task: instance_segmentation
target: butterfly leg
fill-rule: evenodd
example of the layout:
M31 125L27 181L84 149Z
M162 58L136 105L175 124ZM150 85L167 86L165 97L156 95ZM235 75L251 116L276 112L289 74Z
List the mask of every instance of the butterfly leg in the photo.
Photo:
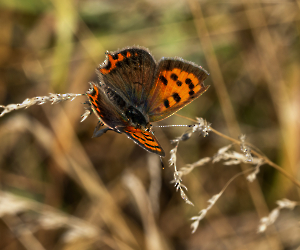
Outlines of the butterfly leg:
M104 129L99 130L99 128L103 126L104 124L103 122L99 121L98 122L94 130L94 132L92 138L99 137L107 131L111 129L109 127Z
M103 129L93 132L95 133L93 134L92 138L99 137L105 133L109 130L114 130L108 127Z

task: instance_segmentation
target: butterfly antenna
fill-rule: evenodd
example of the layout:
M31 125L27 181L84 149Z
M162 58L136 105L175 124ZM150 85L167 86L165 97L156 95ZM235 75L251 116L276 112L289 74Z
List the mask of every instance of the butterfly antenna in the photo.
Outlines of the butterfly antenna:
M151 126L154 127L164 128L169 127L192 127L195 125L161 125L159 126Z

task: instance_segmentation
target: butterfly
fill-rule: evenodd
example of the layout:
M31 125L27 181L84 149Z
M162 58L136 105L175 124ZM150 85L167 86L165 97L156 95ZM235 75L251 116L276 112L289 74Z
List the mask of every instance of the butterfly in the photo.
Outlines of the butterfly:
M90 83L91 87L86 94L92 109L100 121L99 126L107 125L106 128L100 130L98 125L95 129L93 137L98 137L110 130L120 133L124 133L137 144L147 151L158 154L160 156L165 156L165 152L154 135L151 129L151 122L156 122L164 119L170 116L194 100L206 91L209 86L204 86L203 82L207 78L208 74L202 67L179 58L162 58L157 64L153 57L147 49L142 47L128 47L111 53L107 52L106 60L96 69L99 77L99 83Z

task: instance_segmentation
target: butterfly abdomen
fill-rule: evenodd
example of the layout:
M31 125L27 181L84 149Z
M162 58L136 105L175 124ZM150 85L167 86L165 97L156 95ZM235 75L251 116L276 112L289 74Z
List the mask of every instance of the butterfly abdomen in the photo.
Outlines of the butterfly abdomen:
M125 115L127 119L133 126L138 127L145 127L148 123L146 120L145 116L136 108L131 105L127 102L116 92L110 88L109 87L105 87L105 91L108 98L114 105L118 107L121 112Z

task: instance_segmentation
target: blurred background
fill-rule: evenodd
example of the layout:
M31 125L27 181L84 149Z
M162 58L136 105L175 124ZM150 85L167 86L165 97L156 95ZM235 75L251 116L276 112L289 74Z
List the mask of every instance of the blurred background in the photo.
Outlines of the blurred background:
M232 183L200 224L196 232L191 235L190 218L208 205L207 201L221 190L230 178L248 166L224 166L222 162L197 168L182 179L188 190L187 195L196 206L186 205L172 184L173 168L168 167L169 152L174 146L169 142L183 133L185 128L155 128L156 135L167 154L164 159L165 169L161 168L158 156L146 152L123 134L108 132L100 138L91 138L98 119L93 115L80 124L80 116L84 113L87 99L83 96L72 101L53 105L47 104L13 112L0 118L0 249L152 249L295 249L300 250L299 207L292 211L282 210L278 220L262 234L256 233L260 218L267 215L276 206L275 201L284 198L299 201L299 191L292 182L267 165L263 166L255 182L249 184L243 175ZM0 0L0 105L19 103L28 98L56 93L85 93L89 88L88 81L97 81L95 68L104 61L106 51L113 51L128 46L138 45L148 47L157 61L162 57L181 57L204 67L210 74L205 84L211 86L206 93L178 113L189 118L201 117L212 123L212 127L236 139L242 134L265 155L299 180L300 172L300 98L300 1L264 0L225 1L215 0L135 0L131 1L109 0ZM211 157L221 148L230 142L211 132L207 138L195 134L187 141L180 143L177 155L177 168L183 167L204 157ZM175 115L155 125L192 124L189 120Z

